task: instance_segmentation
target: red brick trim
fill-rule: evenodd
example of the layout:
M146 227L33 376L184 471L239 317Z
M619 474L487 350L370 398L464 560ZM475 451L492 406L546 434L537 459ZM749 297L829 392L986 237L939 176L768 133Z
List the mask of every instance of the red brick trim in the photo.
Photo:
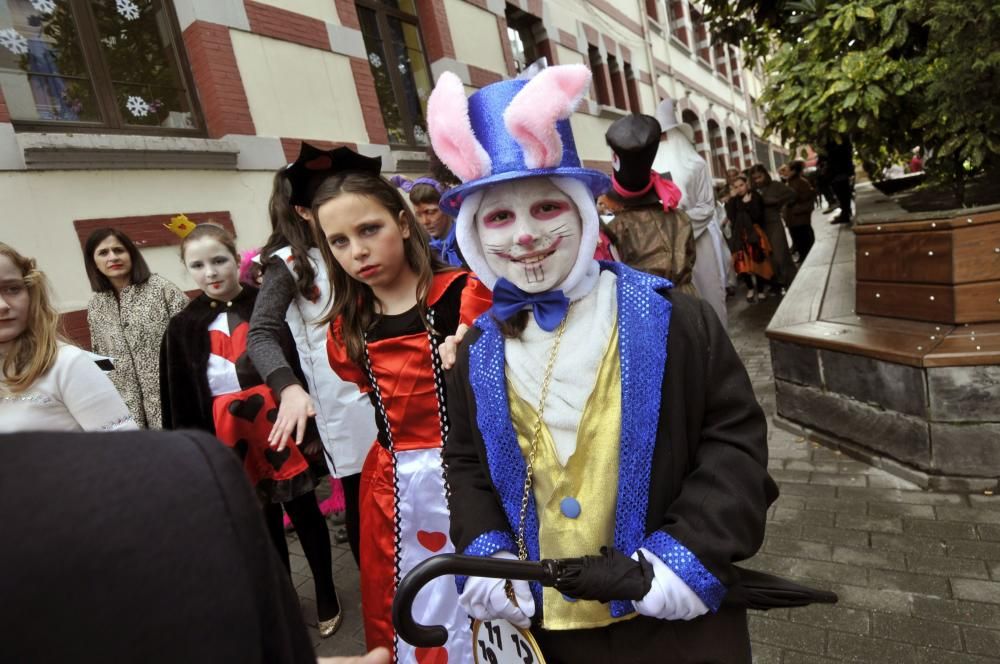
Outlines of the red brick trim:
M472 65L467 65L469 71L470 83L472 87L480 88L493 83L503 80L504 77L500 74L483 68Z
M327 150L345 146L355 151L358 149L356 143L319 140L310 138L305 138L281 137L280 139L283 151L287 162L292 162L297 158L301 147L301 143L305 141L321 149Z
M324 21L270 5L250 0L243 0L252 33L327 51L331 50L326 25Z
M643 71L639 71L635 74L638 81L644 84L651 85L653 84L653 77L647 72Z
M543 5L542 0L527 0L527 6L528 4L527 12L539 18L543 17Z
M0 122L7 123L11 121L11 117L3 95L2 89L0 89Z
M195 85L201 104L209 137L216 138L229 134L255 135L256 131L237 63L228 27L196 20L184 30L183 37Z
M469 4L471 4L483 10L490 11L490 9L487 0L464 0Z
M455 51L445 8L443 0L430 0L416 3L419 22L428 60L433 62L443 58L455 59Z
M355 84L356 91L359 99L370 143L387 145L389 141L387 132L383 119L381 109L369 63L366 59L351 57L350 62Z
M584 34L586 41L593 45L598 45L600 42L600 37L598 31L586 24L582 24Z
M341 23L344 27L360 30L360 22L357 13L354 0L335 0L335 8Z
M579 53L578 44L576 36L562 29L558 29L558 43L564 47Z
M133 240L138 247L143 248L180 245L182 239L164 227L171 218L181 213L180 211L154 215L107 218L78 219L73 222L82 249L91 233L100 228L111 227L121 230ZM235 228L229 211L214 211L212 212L183 212L192 222L201 223L210 220L222 226L235 235Z
M617 48L617 43L610 37L606 35L603 35L603 39L605 47L608 53L613 56L617 57L618 53Z
M553 41L550 39L546 39L539 41L536 45L539 51L539 55L545 57L550 65L558 65L559 61L556 50L553 46Z
M498 31L508 77L514 77L517 73L513 54L507 34L508 24L504 15L498 15L496 18Z
M653 57L653 63L655 71L665 74L669 75L672 73L672 69L670 65L663 61Z
M591 4L596 8L606 14L624 27L640 37L644 37L644 31L642 25L630 18L613 5L605 0L590 0Z
M62 332L68 340L78 346L87 350L91 350L91 339L89 327L87 319L87 309L81 309L60 314L60 320L59 324Z

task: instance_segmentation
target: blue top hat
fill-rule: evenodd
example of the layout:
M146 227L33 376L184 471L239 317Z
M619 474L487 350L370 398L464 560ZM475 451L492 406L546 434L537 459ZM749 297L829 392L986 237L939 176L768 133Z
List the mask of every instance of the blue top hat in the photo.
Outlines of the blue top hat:
M555 67L544 70L532 80L506 80L482 88L468 99L467 123L454 108L459 99L442 99L428 110L428 116L438 115L437 129L431 121L431 139L438 156L464 182L443 194L440 205L446 213L456 216L462 203L470 194L495 184L533 177L568 177L584 182L595 198L609 189L611 180L604 172L582 167L568 118L589 84L589 72L581 65L586 77L577 69L563 73L576 75L573 81L559 81L555 75L571 67ZM522 92L530 97L520 99L520 109L513 109L512 105ZM477 142L483 152L470 153L469 145ZM470 169L469 162L477 159L477 166ZM531 167L531 162L544 162L541 166ZM437 85L447 84L443 76ZM462 153L463 140L467 149ZM561 144L561 157L557 152ZM530 86L534 89L524 92Z

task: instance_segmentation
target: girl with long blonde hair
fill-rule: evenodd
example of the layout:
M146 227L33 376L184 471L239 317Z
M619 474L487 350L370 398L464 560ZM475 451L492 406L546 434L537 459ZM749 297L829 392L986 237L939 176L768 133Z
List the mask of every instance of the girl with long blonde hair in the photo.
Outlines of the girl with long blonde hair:
M136 426L119 394L109 380L86 352L62 340L59 333L59 317L52 305L47 278L37 267L35 260L24 256L8 245L0 242L0 397L0 432L32 430L103 430L132 429Z

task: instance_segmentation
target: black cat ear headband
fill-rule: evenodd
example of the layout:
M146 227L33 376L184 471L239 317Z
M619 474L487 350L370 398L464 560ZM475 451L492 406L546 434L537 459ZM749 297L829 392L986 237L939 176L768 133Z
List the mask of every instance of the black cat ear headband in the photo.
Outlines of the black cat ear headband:
M331 175L344 172L363 172L380 175L382 162L380 157L373 158L362 155L347 147L340 147L330 150L323 150L303 141L298 158L283 170L291 186L290 204L310 208L314 196L321 183Z

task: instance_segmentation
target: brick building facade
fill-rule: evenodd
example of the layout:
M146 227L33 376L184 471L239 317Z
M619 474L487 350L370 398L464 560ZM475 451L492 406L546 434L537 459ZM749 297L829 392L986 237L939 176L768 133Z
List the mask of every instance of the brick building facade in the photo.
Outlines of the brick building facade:
M300 139L327 146L344 145L383 159L384 171L421 174L427 167L423 111L433 82L442 71L453 71L471 90L516 74L541 56L551 64L585 63L595 72L591 95L571 120L586 164L608 170L610 158L602 137L608 125L627 112L653 113L661 97L675 97L683 120L694 127L697 147L720 178L729 164L742 168L759 159L774 167L785 151L762 140L753 103L762 83L731 46L713 43L696 4L682 0L123 0L0 0L0 193L4 214L2 239L38 260L53 282L59 307L70 314L84 309L90 296L80 247L88 231L102 225L120 225L139 241L151 268L186 288L192 288L176 254L176 239L161 227L164 219L181 212L197 220L212 218L235 228L241 248L262 244L269 231L266 208L274 171L295 157Z

